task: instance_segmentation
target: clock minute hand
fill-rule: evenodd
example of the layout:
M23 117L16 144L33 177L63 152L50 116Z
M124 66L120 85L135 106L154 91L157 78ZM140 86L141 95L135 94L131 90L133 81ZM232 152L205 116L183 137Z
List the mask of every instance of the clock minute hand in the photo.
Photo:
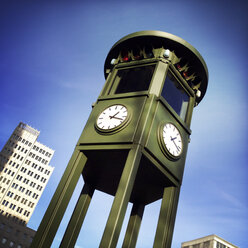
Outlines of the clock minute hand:
M180 150L176 144L174 140L178 137L176 137L172 138L171 136L171 141L173 141L173 142L179 152Z
M113 118L117 118L118 117L114 117L120 112L118 110L118 112L113 115L114 116L109 116L111 120Z
M111 120L113 117L114 119L123 120L122 118L117 118L119 117L112 116Z

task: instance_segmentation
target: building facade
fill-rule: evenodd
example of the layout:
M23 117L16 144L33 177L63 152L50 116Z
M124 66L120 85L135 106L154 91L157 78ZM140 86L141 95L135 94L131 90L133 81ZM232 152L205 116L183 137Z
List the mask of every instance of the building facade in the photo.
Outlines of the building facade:
M23 241L31 238L32 234L34 235L35 231L26 227L29 220L39 200L54 169L49 163L55 151L37 141L40 132L26 124L20 122L4 146L0 154L0 212L1 218L0 229L0 241L1 245L9 243L7 247L29 247L24 245L11 246L9 245L15 242L9 240L8 236L16 232L15 237L18 232L23 232L22 237L26 236L30 238L24 238Z
M211 235L207 236L190 241L184 242L182 243L181 248L238 248L238 246L236 246L225 240L221 238L216 235Z

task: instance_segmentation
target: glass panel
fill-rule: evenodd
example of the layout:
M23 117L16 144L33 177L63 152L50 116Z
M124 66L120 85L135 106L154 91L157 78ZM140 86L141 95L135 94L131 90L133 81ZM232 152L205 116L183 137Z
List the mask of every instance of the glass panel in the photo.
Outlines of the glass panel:
M203 244L203 248L210 248L210 241L205 241Z
M161 94L164 98L176 112L184 121L187 113L187 111L188 105L190 97L189 96L174 76L169 72L165 80L164 86Z
M136 92L139 91L144 91L149 89L150 82L152 78L155 67L155 65L151 65L147 66L136 67L125 69L119 70L115 79L115 83L119 84L115 93L117 94L120 93Z

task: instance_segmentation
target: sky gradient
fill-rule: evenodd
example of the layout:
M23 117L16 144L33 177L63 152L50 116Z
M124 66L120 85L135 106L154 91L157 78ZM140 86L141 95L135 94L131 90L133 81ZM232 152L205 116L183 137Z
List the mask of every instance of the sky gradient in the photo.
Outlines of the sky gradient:
M173 239L172 248L179 248L182 242L208 235L215 234L242 248L247 246L248 207L247 178L248 174L247 143L247 81L246 83L248 4L244 1L198 1L194 0L158 1L135 1L127 0L122 3L113 0L101 1L10 1L0 1L0 114L1 118L0 139L0 148L2 148L16 126L21 121L41 131L39 141L55 150L51 165L56 168L27 226L36 230L66 167L78 139L91 111L91 105L97 98L105 82L103 71L104 61L112 45L124 36L136 31L147 30L159 30L171 33L184 39L198 50L206 62L209 72L209 85L204 99L194 110L191 127L192 130L179 202ZM95 193L77 242L77 248L93 248L98 247L111 205L113 198L100 192ZM146 207L136 248L148 248L152 247L160 206L160 200ZM83 183L81 179L75 192L58 231L52 247L58 246ZM122 233L117 247L121 248ZM121 230L125 230L126 220ZM126 217L130 212L130 205Z

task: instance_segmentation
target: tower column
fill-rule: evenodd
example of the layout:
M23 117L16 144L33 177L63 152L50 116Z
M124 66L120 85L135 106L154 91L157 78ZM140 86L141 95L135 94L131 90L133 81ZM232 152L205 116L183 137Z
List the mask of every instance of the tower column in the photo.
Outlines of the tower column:
M101 242L99 247L104 248L115 248L117 244L123 221L127 207L131 194L135 179L139 165L141 157L141 145L135 145L129 152L122 174L112 206L108 219L102 238Z
M89 206L94 192L94 188L89 185L90 184L85 183L74 210L67 228L60 245L61 248L67 248L74 247L82 225Z
M141 223L145 207L143 204L140 204L134 203L132 209L128 225L125 236L124 241L122 247L125 248L135 248L138 236Z
M82 171L87 160L86 156L81 152L75 150L71 158L65 171L53 197L44 216L31 245L31 248L44 248L51 247L52 243L64 214L69 202Z
M172 186L170 187L166 187L164 190L163 198L162 200L159 218L156 232L154 244L153 248L170 248L171 246L172 239L175 220L177 207L178 200L180 191L178 187Z

